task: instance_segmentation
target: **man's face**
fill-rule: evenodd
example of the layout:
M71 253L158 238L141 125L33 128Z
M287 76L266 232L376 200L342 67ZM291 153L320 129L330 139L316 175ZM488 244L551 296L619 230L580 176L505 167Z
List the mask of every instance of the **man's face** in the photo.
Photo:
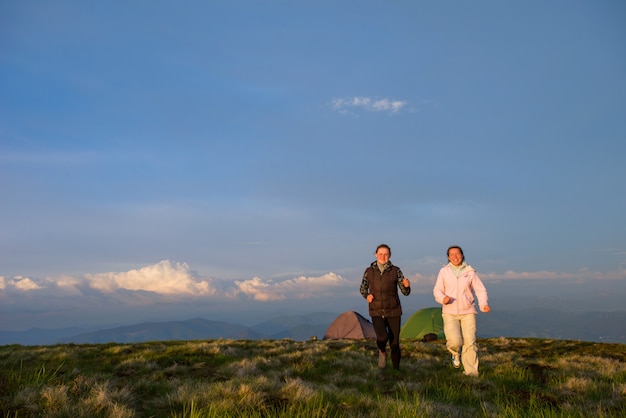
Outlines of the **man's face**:
M448 257L449 261L455 266L460 266L463 260L463 256L460 250L456 248L453 248L449 250Z
M390 255L390 251L386 248L382 247L377 250L376 254L377 260L380 264L385 264L389 261Z

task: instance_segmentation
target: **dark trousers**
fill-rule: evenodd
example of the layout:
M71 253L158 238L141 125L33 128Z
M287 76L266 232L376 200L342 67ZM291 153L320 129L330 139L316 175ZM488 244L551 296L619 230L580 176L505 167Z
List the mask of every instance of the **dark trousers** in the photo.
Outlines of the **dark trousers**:
M376 335L377 341L376 341L379 351L386 352L386 346L388 341L391 351L391 358L393 367L397 369L399 368L401 354L399 340L401 318L400 316L394 317L388 317L384 318L380 316L372 316L372 322Z

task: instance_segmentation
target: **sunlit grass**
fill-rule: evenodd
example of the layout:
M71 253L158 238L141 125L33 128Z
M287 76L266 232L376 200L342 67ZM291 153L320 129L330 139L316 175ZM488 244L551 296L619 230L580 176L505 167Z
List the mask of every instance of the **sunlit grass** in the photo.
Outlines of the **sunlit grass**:
M427 343L409 340L402 341L403 357L400 371L376 368L377 350L372 341L330 341L254 340L167 341L132 344L63 345L40 347L0 346L0 412L3 417L243 417L461 417L626 417L626 349L624 345L538 339L498 339L479 340L480 378L467 377L450 365L449 356L442 341Z

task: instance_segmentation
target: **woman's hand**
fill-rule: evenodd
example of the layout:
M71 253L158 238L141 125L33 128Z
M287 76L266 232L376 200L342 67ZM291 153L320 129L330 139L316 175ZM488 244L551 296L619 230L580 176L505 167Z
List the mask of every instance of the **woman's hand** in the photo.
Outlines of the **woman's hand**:
M490 309L489 305L485 305L482 309L482 312L486 313L490 312L491 308Z
M445 305L446 305L450 303L451 299L449 296L444 296L443 301L442 301L444 306Z

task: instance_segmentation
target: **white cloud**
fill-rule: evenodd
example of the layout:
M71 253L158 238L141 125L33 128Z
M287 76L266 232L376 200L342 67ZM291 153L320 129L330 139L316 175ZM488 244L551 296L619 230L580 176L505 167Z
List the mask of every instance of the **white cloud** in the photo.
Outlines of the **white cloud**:
M349 280L332 272L318 276L300 276L283 280L265 279L258 277L245 280L226 281L200 276L185 263L165 261L124 272L113 272L75 276L48 277L43 279L36 279L20 276L8 277L0 276L0 299L6 309L15 309L24 306L55 309L70 308L73 304L134 307L143 306L155 306L162 303L189 303L202 301L202 303L244 303L249 300L264 303L282 301L324 301L336 298L351 298L358 292L358 279ZM544 280L563 279L575 281L611 279L626 280L626 270L603 273L583 269L574 273L549 271L521 272L510 270L503 273L479 272L482 279L491 282L520 279L527 280ZM436 275L409 274L414 293L428 293L432 291Z
M31 304L40 298L45 305L50 298L68 301L72 298L76 299L95 298L100 301L106 301L124 304L147 304L193 298L205 298L221 294L218 281L210 278L201 278L184 263L176 263L166 260L155 264L124 272L114 272L74 276L66 275L41 279L34 279L17 276L11 278L0 276L0 298L12 305L19 305L21 298L28 298Z
M574 273L566 272L559 272L543 270L544 271L518 272L511 270L509 270L503 273L479 273L481 278L493 281L501 280L522 279L536 280L555 279L561 279L584 280L592 279L599 280L619 280L626 279L626 269L607 272L596 272L585 269L581 269Z
M549 280L564 279L574 281L597 280L626 280L626 269L608 272L596 272L581 268L578 272L558 272L546 270L536 271L520 271L508 270L503 273L485 272L478 271L479 276L483 281L490 282L499 282L509 280ZM438 274L424 275L418 273L407 277L411 282L412 290L417 293L431 293Z
M433 288L436 280L436 275L424 275L417 273L412 275L407 275L406 278L409 279L413 293L426 294L432 293Z
M368 97L353 97L349 98L335 98L331 100L331 105L333 109L338 111L341 113L348 113L349 109L355 109L353 108L361 109L372 112L386 112L395 113L401 110L408 103L405 101L395 100L391 100L387 98L381 99L375 99Z
M82 295L82 291L81 288L87 286L87 282L85 278L81 278L72 276L62 276L56 279L56 285L58 289L62 294L76 296Z
M146 291L164 295L189 295L202 296L213 295L217 292L209 279L199 279L186 263L175 263L165 260L156 264L124 272L112 272L85 276L91 288L107 293L122 289L136 291Z
M510 270L503 273L491 273L481 274L479 273L481 277L488 279L496 280L517 279L550 279L569 278L573 278L576 276L571 273L561 273L550 271L519 272L518 272Z
M339 288L351 286L352 284L337 274L331 272L318 277L309 277L303 276L279 282L275 282L271 280L265 281L257 277L250 280L240 281L235 281L238 291L243 294L249 296L258 301L274 301L290 299L312 299L325 297L334 292Z
M334 295L338 289L351 288L355 285L333 272L316 277L303 276L280 281L255 277L251 279L232 282L200 277L185 263L165 261L124 272L114 272L91 274L80 276L65 276L35 280L18 276L10 278L0 276L0 297L17 296L42 297L51 296L62 299L86 297L95 298L101 301L107 300L126 305L144 305L158 303L163 301L188 300L202 298L216 300L236 299L241 297L261 302L288 300L316 299Z
M20 276L16 276L11 278L7 278L3 276L0 276L0 290L7 291L14 290L27 292L28 291L39 289L42 287L34 281L32 279Z
M253 299L260 301L270 301L285 300L285 295L278 292L274 285L270 282L264 282L261 278L256 277L250 280L240 281L235 281L241 293L252 296Z

